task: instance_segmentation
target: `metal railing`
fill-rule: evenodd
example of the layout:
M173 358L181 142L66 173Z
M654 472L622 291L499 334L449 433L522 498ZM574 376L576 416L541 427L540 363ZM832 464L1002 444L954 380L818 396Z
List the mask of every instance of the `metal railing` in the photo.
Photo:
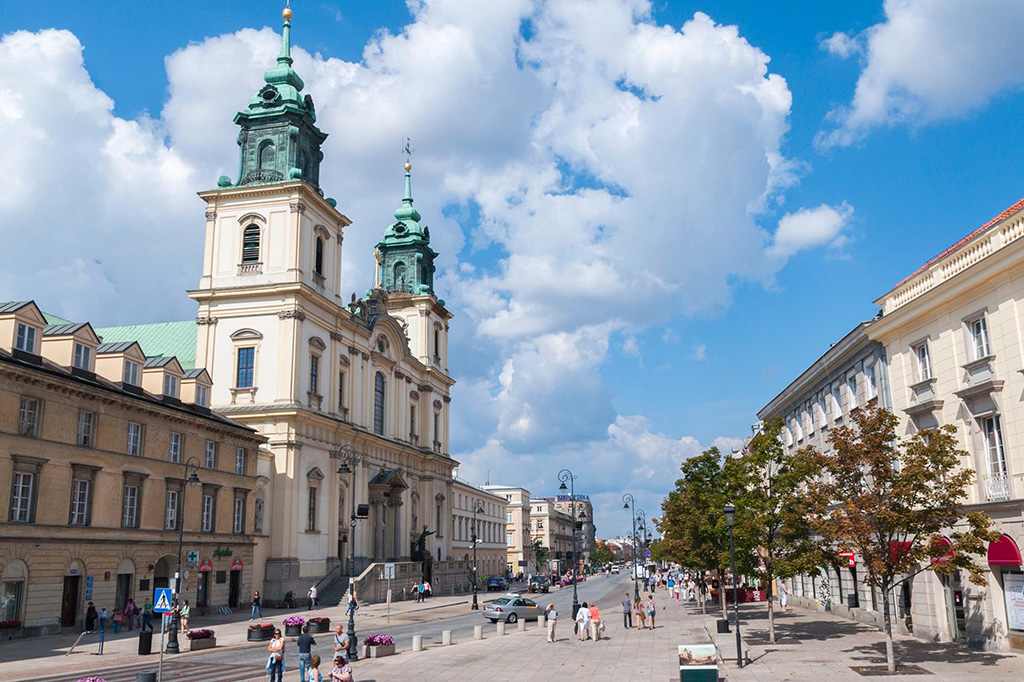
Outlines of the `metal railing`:
M997 501L1008 500L1010 497L1009 482L1009 478L1006 472L987 475L985 481L986 495L987 501Z

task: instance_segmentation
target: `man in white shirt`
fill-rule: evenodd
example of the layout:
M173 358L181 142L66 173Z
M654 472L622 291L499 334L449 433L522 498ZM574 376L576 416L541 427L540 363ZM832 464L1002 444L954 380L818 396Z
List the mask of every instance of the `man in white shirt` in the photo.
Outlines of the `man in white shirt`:
M580 641L586 641L588 634L590 615L589 606L587 602L584 602L576 613L575 621Z
M545 615L547 627L547 640L550 644L555 642L555 633L557 618L557 613L553 604L554 603L549 603L545 611Z
M317 588L315 583L310 588L307 595L309 599L309 608L312 610L316 608L317 604Z

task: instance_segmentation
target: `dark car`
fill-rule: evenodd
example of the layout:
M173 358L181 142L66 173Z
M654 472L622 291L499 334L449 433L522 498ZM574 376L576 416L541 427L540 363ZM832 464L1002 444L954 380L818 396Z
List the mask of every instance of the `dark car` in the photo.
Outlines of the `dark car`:
M506 578L499 576L488 578L487 585L487 591L505 591L509 589L509 583Z
M538 575L531 578L529 586L529 591L533 593L538 593L542 592L547 593L550 589L552 584L550 578L544 575Z

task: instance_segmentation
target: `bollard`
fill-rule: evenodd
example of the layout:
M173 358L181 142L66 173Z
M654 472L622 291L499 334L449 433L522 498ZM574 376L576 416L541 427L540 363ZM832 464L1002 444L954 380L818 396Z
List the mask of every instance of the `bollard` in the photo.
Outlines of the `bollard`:
M452 645L452 630L443 630L442 633L442 645L447 646Z
M519 619L518 622L518 629L521 633L522 632L526 631L526 627L527 623L525 619Z
M423 650L423 639L421 635L414 635L412 638L412 648L413 652L418 652Z
M480 640L484 639L483 630L483 625L475 625L474 628L474 640Z
M497 636L501 636L505 635L505 623L506 622L502 621L497 623L496 628L496 632Z

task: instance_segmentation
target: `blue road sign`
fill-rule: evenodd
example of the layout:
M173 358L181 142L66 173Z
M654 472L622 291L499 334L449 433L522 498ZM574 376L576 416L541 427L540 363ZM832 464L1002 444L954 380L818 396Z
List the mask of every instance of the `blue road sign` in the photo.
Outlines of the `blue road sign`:
M171 611L171 599L172 592L171 588L155 588L153 612L158 613L166 613Z
M649 550L645 550L644 555L644 556L646 559L650 559L651 557L651 553Z

